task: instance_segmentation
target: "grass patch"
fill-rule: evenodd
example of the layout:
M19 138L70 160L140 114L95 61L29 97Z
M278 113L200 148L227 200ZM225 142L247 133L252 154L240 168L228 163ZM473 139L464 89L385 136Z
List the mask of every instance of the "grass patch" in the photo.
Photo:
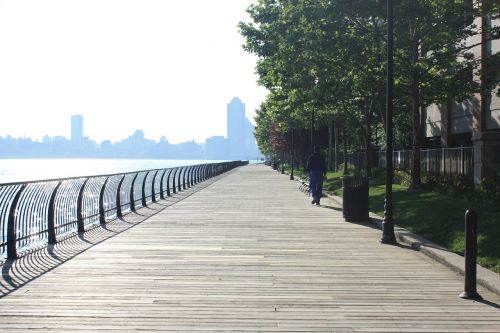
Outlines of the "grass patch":
M478 217L478 263L483 266L500 274L500 214L494 212L493 201L473 201L463 198L458 198L431 191L412 192L405 186L393 184L394 219L396 224L424 237L460 255L464 254L464 216L466 209L476 210ZM383 172L378 172L370 181L370 211L383 217L385 193L385 182ZM324 188L338 195L342 196L341 179L342 174L330 172Z

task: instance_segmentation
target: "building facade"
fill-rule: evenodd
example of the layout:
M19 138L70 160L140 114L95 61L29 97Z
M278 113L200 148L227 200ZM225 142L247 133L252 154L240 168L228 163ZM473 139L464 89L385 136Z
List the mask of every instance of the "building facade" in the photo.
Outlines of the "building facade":
M425 130L426 144L427 148L472 146L474 158L474 182L479 185L482 179L494 179L500 170L500 98L496 94L497 89L490 93L478 93L471 99L461 102L453 100L447 105L433 105L425 110ZM478 45L473 48L474 56L480 60L480 66L474 74L474 80L481 84L481 72L497 69L487 68L487 59L492 55L500 52L500 40L491 40L487 34L488 27L495 26L500 26L500 20L493 20L484 17L476 18L475 23L482 32L471 39L471 45Z
M245 145L245 105L238 97L234 97L231 102L227 104L227 139L231 147L232 146L236 146Z
M79 142L83 140L83 116L81 115L72 115L71 118L71 141L74 142Z

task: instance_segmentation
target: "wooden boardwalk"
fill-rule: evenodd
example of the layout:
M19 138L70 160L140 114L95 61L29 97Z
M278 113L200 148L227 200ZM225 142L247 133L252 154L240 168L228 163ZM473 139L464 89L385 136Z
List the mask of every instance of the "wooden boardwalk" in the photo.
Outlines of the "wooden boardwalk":
M26 256L14 263L3 263L2 270L0 309L0 328L1 332L234 332L500 332L500 297L480 288L479 292L486 300L480 303L457 298L463 287L463 278L447 268L408 248L378 244L381 232L371 226L344 222L339 207L325 199L323 207L311 206L309 198L298 190L298 184L264 166L249 165L235 170L181 194L183 201L174 198L141 211L136 220L111 222L107 230L99 228L82 238L74 237L58 245L55 249L43 250Z

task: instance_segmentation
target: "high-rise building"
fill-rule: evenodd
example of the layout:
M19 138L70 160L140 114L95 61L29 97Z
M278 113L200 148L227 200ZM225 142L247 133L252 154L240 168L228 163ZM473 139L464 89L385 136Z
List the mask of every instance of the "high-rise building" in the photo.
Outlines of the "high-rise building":
M81 115L72 115L71 118L71 141L75 142L84 140L83 139L83 116Z
M256 159L259 153L253 133L254 127L250 121L246 118L245 111L245 105L238 97L234 97L227 106L227 140L226 149L228 158L237 159Z
M245 105L238 97L234 97L231 101L227 106L227 139L231 142L237 143L239 144L244 143L245 117Z

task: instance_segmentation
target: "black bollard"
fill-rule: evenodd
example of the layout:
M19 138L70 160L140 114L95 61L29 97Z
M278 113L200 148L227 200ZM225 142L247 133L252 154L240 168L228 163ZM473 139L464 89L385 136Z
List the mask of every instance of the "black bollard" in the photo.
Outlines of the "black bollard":
M471 210L467 210L465 214L465 274L464 291L460 294L460 298L477 300L483 298L477 293L476 282L476 275L477 273L476 268L477 246L477 216L475 212Z

